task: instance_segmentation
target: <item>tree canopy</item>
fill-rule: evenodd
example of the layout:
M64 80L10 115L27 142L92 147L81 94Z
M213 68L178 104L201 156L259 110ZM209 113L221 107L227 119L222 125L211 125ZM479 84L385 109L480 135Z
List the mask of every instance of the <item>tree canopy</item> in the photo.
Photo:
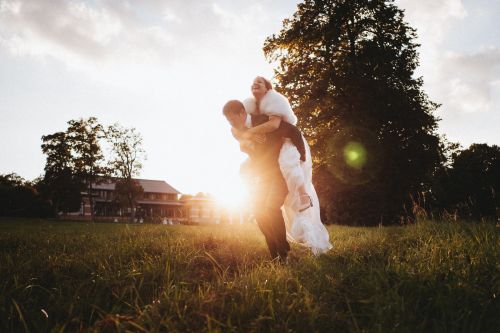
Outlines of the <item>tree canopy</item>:
M46 156L45 173L42 180L38 184L42 194L51 201L55 217L60 212L69 212L76 211L80 208L81 202L81 193L84 189L75 169L75 163L72 152L72 144L66 132L58 132L48 135L42 136L42 151Z
M135 208L137 199L143 195L143 189L139 183L132 177L138 176L142 168L142 164L146 157L142 142L142 137L135 128L125 128L117 124L108 126L106 133L107 140L111 146L111 157L109 161L110 170L114 176L118 177L115 188L116 198L121 205L130 208L132 221L135 217Z
M442 158L438 137L435 132L438 120L432 113L439 106L430 101L422 89L423 79L413 76L418 63L416 31L405 22L403 12L390 0L307 0L299 5L293 17L284 21L282 30L265 41L264 51L269 60L279 62L275 74L278 90L288 97L299 119L299 124L311 145L314 157L316 183L325 214L330 223L373 224L399 221L401 216L412 217L409 207L411 194L425 189Z
M500 216L500 176L500 147L495 145L490 146L486 144L472 144L469 148L455 151L452 156L451 164L436 175L434 184L432 188L428 210L441 215L443 211L455 218L460 217L473 220L490 219L497 221Z

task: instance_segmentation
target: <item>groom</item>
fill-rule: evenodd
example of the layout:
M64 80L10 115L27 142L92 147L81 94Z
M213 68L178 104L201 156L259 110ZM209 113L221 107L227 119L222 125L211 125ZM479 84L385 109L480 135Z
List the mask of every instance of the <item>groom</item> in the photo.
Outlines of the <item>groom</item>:
M280 150L283 143L283 138L290 138L294 141L301 142L297 146L302 159L305 159L305 150L300 131L294 126L282 121L278 129L265 135L265 140L252 146L251 149L242 148L250 157L252 172L258 179L254 185L253 197L254 201L254 212L259 228L264 235L272 258L285 262L290 248L286 238L286 230L281 208L288 193L287 186L280 169L278 161ZM233 128L243 133L250 120L252 127L267 122L269 117L263 114L253 115L247 114L242 103L236 100L231 100L224 105L223 113ZM297 136L301 140L296 140Z

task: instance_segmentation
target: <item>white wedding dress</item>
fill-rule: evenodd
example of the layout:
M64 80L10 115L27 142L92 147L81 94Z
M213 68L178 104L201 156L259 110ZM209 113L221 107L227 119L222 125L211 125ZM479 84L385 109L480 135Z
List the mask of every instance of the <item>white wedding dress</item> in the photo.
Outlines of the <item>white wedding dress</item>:
M287 237L290 241L299 243L310 248L314 255L325 253L332 248L329 238L328 231L321 221L319 201L318 197L312 182L312 162L309 145L303 137L306 151L306 162L300 161L300 155L296 147L292 143L290 139L286 139L280 151L279 160L280 169L287 184L288 190L288 194L282 207L283 216L285 221ZM296 126L297 119L290 106L287 99L282 95L273 90L269 90L261 101L260 110L263 114L280 116L282 120L290 123ZM300 213L300 199L298 189L304 183L306 191L311 198L313 206ZM248 114L255 112L256 106L255 99L249 98L243 102L243 103Z

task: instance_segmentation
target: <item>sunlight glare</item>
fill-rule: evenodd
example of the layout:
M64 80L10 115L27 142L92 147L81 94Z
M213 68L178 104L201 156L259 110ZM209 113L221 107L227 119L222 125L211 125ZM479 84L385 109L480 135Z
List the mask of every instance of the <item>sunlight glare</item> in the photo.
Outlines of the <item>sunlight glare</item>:
M242 180L238 176L237 178L233 178L223 184L214 194L215 197L218 204L223 207L232 210L242 210L246 209L249 201L248 192L246 186Z

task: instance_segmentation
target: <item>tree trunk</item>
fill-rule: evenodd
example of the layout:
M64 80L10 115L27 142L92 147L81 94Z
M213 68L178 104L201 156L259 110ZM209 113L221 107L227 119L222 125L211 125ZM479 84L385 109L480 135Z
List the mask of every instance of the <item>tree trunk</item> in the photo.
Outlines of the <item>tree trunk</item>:
M131 210L131 221L134 222L136 214L135 207L133 200L130 197L129 200L129 206Z
M59 201L61 200L57 199L52 201L52 206L54 207L52 207L54 215L54 217L58 218L59 217L58 212L59 214Z
M136 213L135 206L132 202L131 208L131 212L132 220L135 220L136 216Z
M93 194L93 190L92 183L90 180L89 185L89 192L88 194L90 207L91 219L92 222L94 222L94 207Z

